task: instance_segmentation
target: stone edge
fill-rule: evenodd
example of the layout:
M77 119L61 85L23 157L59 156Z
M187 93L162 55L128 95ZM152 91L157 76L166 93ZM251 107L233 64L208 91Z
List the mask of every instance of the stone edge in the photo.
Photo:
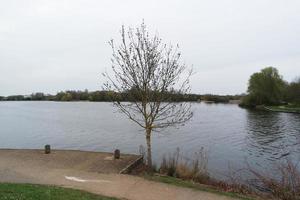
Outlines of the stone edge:
M143 162L143 156L139 156L139 157L129 164L118 173L121 174L125 174L129 173L135 168Z

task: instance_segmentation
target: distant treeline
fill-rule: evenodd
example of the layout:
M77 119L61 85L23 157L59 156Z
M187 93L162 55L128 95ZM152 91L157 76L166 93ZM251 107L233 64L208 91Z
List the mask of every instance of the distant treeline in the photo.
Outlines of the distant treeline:
M248 94L244 97L242 101L241 106L248 107L254 107L262 105L269 106L276 106L289 104L299 108L300 104L300 78L296 78L294 81L290 82L284 80L282 76L276 68L272 67L266 67L259 72L254 73L250 77L248 85Z
M112 91L89 91L87 90L81 91L70 90L68 91L59 92L55 95L45 94L40 92L29 95L15 95L4 97L0 97L0 101L81 101L104 102L108 102L117 100L120 101L133 101L135 100L132 94L126 93L127 92L121 93L116 93ZM178 102L187 101L206 101L218 103L227 103L231 100L240 100L243 95L216 95L208 94L204 95L196 94L184 94L168 93L168 101Z

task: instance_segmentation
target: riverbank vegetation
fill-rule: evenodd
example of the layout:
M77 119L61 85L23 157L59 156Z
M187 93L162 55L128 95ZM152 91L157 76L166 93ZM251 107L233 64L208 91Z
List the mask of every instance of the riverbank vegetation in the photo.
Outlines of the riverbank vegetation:
M207 167L208 163L208 153L202 147L198 152L194 153L193 157L189 158L181 155L178 148L175 153L168 156L168 157L164 156L160 165L158 169L154 168L154 171L158 173L164 177L171 177L185 181L189 181L198 184L202 184L202 187L213 189L219 191L225 192L231 194L237 194L246 196L258 196L249 186L243 184L239 181L237 177L232 176L227 180L219 180L214 178L210 175ZM242 198L245 199L250 199L248 198Z
M1 183L0 186L0 200L56 200L118 200L115 198L107 197L93 194L79 190L70 189L51 186L41 185L23 184Z
M298 166L295 161L287 160L286 161L277 165L273 172L269 172L271 171L265 172L260 172L249 167L247 169L254 177L255 185L257 186L267 194L271 194L274 198L282 200L300 200L300 170Z
M297 79L289 83L283 79L283 78L279 73L277 69L273 67L268 67L263 69L259 72L255 73L250 77L248 85L248 93L243 99L240 105L244 107L255 107L263 105L264 106L273 106L268 108L269 110L280 111L295 111L295 112L299 111L300 105L300 78Z
M272 168L272 172L260 170L252 168L249 164L245 163L247 167L237 170L233 170L231 169L229 174L221 180L219 180L210 175L208 167L208 159L207 152L202 148L199 152L195 153L193 158L188 158L180 154L179 148L175 153L163 157L159 167L154 166L152 172L146 171L139 169L137 173L142 175L148 179L162 182L174 185L207 191L219 193L243 199L268 199L291 200L300 200L300 169L295 161L286 160L280 163L275 164Z
M286 105L272 106L264 106L264 107L265 110L269 110L275 112L285 112L296 113L300 113L300 106L295 104L288 104L290 105Z

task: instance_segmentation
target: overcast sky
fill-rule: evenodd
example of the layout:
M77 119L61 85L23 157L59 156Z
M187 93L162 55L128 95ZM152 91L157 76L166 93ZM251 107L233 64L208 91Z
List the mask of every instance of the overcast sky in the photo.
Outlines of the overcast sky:
M179 44L185 63L194 67L196 73L192 78L192 91L196 93L233 94L244 93L247 88L247 82L251 74L267 66L275 66L286 80L290 81L300 75L300 1L284 0L253 0L249 1L233 0L181 0L94 0L47 0L26 1L18 0L0 0L0 95L29 94L36 92L55 93L62 90L73 89L80 90L84 89L95 90L101 89L103 81L101 73L110 68L111 49L107 42L112 38L118 41L120 28L122 24L126 26L137 26L144 20L151 33L158 32L161 38L167 43Z

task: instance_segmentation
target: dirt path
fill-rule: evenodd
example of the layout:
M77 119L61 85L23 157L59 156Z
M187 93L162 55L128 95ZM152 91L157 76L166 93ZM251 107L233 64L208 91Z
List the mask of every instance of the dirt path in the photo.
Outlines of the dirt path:
M14 153L14 157L11 152L6 152L0 149L0 182L28 183L56 185L61 186L85 190L93 193L125 199L134 200L175 200L179 199L198 200L229 200L232 198L215 194L188 189L150 181L135 176L115 174L106 174L83 170L82 168L78 168L72 169L69 167L66 168L60 165L53 165L38 161L38 155L33 154L29 160L27 156L23 157L22 158L23 150Z

